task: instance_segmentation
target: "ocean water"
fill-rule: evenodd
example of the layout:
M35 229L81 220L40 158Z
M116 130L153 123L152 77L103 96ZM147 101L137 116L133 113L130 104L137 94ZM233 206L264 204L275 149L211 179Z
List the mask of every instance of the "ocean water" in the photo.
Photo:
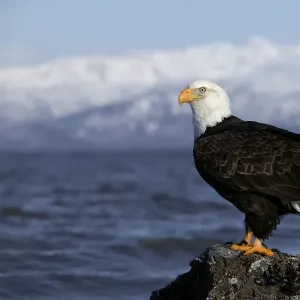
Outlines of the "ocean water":
M229 203L222 199L208 186L204 183L195 170L191 151L165 152L105 153L27 154L0 154L0 299L42 300L46 299L77 300L90 300L94 299L109 300L120 299L124 300L149 299L151 292L166 285L179 274L188 270L190 260L212 244L240 240L243 233L243 215ZM287 216L282 222L279 228L267 244L285 252L296 253L300 252L299 216Z

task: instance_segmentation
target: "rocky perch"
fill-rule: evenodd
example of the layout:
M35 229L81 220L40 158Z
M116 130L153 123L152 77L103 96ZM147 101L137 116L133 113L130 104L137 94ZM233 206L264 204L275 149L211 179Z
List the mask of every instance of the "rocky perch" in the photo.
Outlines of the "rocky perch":
M251 300L255 299L264 300L300 300L300 255L294 256L282 253L275 253L273 257L267 257L255 254L244 256L238 252L230 250L229 246L215 245L204 251L202 255L193 259L190 263L191 268L188 272L178 276L175 280L165 287L152 293L150 300L219 300L223 299L234 300Z

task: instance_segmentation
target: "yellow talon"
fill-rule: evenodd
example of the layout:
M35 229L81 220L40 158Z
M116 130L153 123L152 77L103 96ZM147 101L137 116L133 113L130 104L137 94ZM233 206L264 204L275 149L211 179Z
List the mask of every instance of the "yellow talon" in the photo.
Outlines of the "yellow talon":
M243 255L246 256L252 254L252 253L263 254L267 256L272 257L274 254L271 249L265 248L262 244L260 240L256 238L252 246L251 245L249 249L247 249Z
M243 245L233 244L231 247L232 250L239 251L246 251L252 247L251 245Z
M243 240L244 241L246 242L246 245L242 245L241 243L239 244L233 244L231 247L232 250L239 251L246 251L248 250L253 246L249 243L251 242L252 232L247 232Z

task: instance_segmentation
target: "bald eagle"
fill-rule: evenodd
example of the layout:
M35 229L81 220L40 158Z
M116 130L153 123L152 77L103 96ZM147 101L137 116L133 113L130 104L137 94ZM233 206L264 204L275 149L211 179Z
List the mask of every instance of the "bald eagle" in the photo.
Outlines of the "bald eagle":
M242 251L245 256L254 253L270 256L274 255L273 251L264 246L263 241L269 238L280 222L282 216L288 214L296 214L300 212L300 135L277 127L252 121L244 121L232 115L230 107L230 99L225 90L213 82L197 80L188 85L180 94L178 98L179 104L189 103L193 112L194 140L193 155L196 169L203 179L222 197L230 202L245 215L245 235L240 243L232 244L231 249L238 251ZM252 234L255 238L251 244Z

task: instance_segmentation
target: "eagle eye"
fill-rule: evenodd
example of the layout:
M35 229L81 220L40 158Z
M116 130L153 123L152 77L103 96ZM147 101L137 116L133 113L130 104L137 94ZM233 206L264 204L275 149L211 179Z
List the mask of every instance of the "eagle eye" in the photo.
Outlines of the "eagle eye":
M206 92L206 88L204 87L200 87L199 90L200 93L202 94Z

